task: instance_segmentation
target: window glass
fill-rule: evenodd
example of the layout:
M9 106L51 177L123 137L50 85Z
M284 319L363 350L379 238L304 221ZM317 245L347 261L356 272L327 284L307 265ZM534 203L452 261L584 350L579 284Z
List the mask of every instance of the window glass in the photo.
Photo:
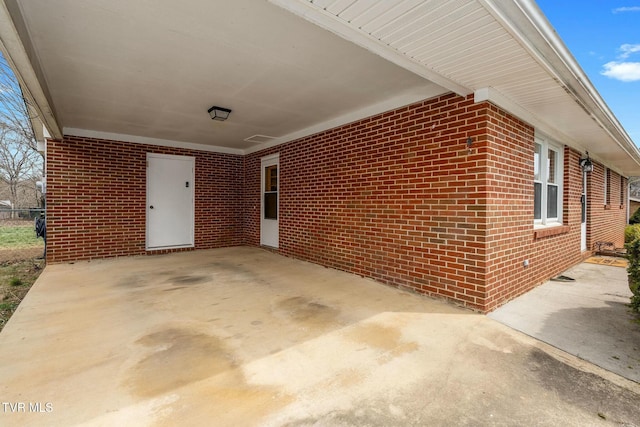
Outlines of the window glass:
M548 192L547 195L547 219L554 219L558 217L558 186L550 184L547 187Z
M534 147L534 223L538 225L556 224L562 221L562 204L563 154L562 147L542 137L536 137L536 141Z
M278 207L277 198L277 193L264 193L264 213L265 219L277 219L277 211Z
M547 183L556 183L556 176L557 158L557 154L554 150L550 149L548 150L547 165Z
M278 219L278 173L276 164L265 168L264 210L264 215L265 219Z
M541 216L542 210L542 184L540 183L534 183L534 219L539 220L541 219L542 215Z
M610 194L609 181L609 171L607 167L605 167L604 170L604 204L606 205L610 203L609 194Z
M540 179L540 160L541 152L542 150L541 145L536 143L535 145L534 162L534 180L539 181Z
M278 184L277 165L272 165L274 166L269 166L265 168L265 191L278 191Z

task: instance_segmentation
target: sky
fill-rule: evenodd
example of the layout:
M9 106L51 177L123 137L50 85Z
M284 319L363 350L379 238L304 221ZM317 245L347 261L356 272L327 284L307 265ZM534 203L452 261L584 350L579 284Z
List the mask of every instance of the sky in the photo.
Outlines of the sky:
M635 143L640 147L640 0L583 0L579 1L557 0L536 0L538 5L573 55L601 96Z

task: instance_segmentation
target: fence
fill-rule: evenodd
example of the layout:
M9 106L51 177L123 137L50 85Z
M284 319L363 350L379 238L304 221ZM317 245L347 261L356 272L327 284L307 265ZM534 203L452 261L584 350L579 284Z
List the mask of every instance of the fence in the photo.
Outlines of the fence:
M0 220L33 220L38 217L45 214L45 208L28 208L26 209L0 209Z

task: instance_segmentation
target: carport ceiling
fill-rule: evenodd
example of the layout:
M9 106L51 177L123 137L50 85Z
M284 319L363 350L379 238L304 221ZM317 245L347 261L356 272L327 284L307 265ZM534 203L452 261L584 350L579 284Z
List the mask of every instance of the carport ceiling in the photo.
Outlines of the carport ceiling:
M185 146L241 153L253 152L267 144L276 144L451 91L463 95L474 93L476 101L488 100L535 126L538 130L599 160L625 175L640 175L640 153L554 31L533 0L189 0L0 0L7 6L11 19L0 8L0 35L4 44L48 127L59 127L67 134ZM226 122L211 121L206 110L214 105L234 110ZM14 22L17 32L7 30ZM245 141L257 134L256 142Z
M393 102L405 103L442 93L446 90L271 3L254 0L215 1L203 0L178 1L104 0L31 0L18 3L41 67L58 121L67 134L85 130L242 149L256 144L243 140L257 134L278 137L375 105L396 107ZM233 109L229 121L217 122L210 119L207 110L212 104Z

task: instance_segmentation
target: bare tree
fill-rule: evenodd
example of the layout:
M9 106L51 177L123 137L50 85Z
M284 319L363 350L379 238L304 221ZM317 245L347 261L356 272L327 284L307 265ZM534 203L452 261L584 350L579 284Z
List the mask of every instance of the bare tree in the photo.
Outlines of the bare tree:
M21 89L13 72L3 56L0 53L0 123L12 130L20 136L22 142L27 143L35 152L36 148L36 139L31 124L29 110Z
M28 108L19 85L11 69L4 58L0 54L0 180L7 187L10 201L14 208L19 207L19 189L28 182L32 182L42 175L43 157L37 150L37 145L31 122Z

